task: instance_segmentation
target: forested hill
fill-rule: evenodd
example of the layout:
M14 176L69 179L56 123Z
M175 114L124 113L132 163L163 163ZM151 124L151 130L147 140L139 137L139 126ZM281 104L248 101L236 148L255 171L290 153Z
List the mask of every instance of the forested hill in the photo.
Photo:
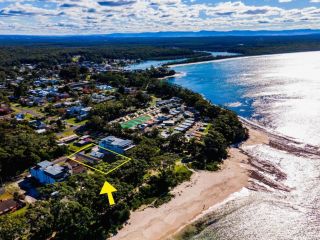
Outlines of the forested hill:
M27 36L0 36L0 65L9 65L23 63L46 62L52 64L60 62L69 62L73 55L86 55L88 59L97 62L104 58L116 58L139 59L147 60L150 59L165 59L192 58L198 57L204 53L194 52L194 50L217 51L224 51L240 53L244 55L258 55L320 50L320 34L313 34L309 35L277 36L228 36L206 37L173 37L151 38L147 37L143 38L122 38L107 37L103 35L89 36L71 36L49 37Z
M124 45L116 44L89 46L75 46L71 47L69 43L61 44L57 45L49 43L38 44L34 46L28 45L8 46L0 46L0 66L11 66L18 65L22 63L33 64L37 63L48 64L55 64L68 63L76 55L81 55L86 60L99 63L107 59L138 59L147 60L151 59L155 60L187 58L201 56L205 53L194 52L193 50L187 49L167 47L162 47L147 45L128 44Z

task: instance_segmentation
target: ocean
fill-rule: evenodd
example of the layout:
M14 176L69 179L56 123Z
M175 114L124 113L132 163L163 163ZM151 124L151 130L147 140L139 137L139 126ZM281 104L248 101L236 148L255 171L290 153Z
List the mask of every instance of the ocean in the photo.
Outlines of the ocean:
M274 134L285 138L283 144L291 148L300 149L300 153L284 150L262 144L248 147L244 149L253 159L278 170L277 174L259 169L259 174L270 181L276 182L285 188L283 189L275 188L255 177L249 180L261 188L254 190L245 188L220 205L207 217L205 228L190 239L279 240L315 240L320 239L320 158L319 154L320 136L320 52L296 53L227 59L206 63L202 63L174 66L173 70L184 73L168 80L173 83L186 87L201 94L213 103L233 110L240 116L265 128Z

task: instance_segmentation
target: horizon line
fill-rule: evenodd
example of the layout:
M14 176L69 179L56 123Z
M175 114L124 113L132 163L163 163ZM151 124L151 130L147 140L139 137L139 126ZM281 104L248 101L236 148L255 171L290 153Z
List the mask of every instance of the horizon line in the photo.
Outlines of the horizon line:
M130 32L123 32L101 33L93 33L83 34L79 33L53 34L38 34L20 33L16 33L12 34L8 33L0 33L0 36L19 36L40 37L66 37L87 36L105 36L116 35L137 34L135 35L144 34L151 34L172 33L192 33L197 34L195 33L210 32L222 33L243 32L249 32L253 33L258 32L277 32L279 33L284 32L305 31L307 31L313 32L319 31L320 34L320 28L316 29L308 28L298 28L294 29L254 29L256 30L248 29L243 29L239 30L235 29L231 30L206 30L190 31L186 30L176 31L160 31Z

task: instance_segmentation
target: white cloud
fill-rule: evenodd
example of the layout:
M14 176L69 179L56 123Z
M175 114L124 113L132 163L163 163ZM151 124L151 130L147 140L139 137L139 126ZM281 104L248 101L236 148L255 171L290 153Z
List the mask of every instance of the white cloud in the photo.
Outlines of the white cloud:
M194 2L190 5L181 0L27 0L0 0L0 2L4 2L8 5L0 10L0 17L2 24L0 31L2 33L12 33L12 31L8 31L8 26L13 26L14 31L21 33L40 34L53 34L76 33L82 34L97 33L124 32L193 30L191 31L204 30L257 29L307 28L320 28L320 8L312 7L297 9L285 9L268 5L262 6L247 5L240 1L233 2L229 1L223 2L216 4L201 4ZM279 0L279 2L288 2L288 0ZM27 16L28 21L24 21Z

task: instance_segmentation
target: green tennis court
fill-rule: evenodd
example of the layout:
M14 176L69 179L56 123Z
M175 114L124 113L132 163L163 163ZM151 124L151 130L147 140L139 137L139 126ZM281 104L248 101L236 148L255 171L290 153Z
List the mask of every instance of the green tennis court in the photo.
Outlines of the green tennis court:
M146 122L152 118L148 115L144 115L139 117L138 117L134 119L133 119L121 124L121 127L125 129L133 128L134 127L138 125Z

